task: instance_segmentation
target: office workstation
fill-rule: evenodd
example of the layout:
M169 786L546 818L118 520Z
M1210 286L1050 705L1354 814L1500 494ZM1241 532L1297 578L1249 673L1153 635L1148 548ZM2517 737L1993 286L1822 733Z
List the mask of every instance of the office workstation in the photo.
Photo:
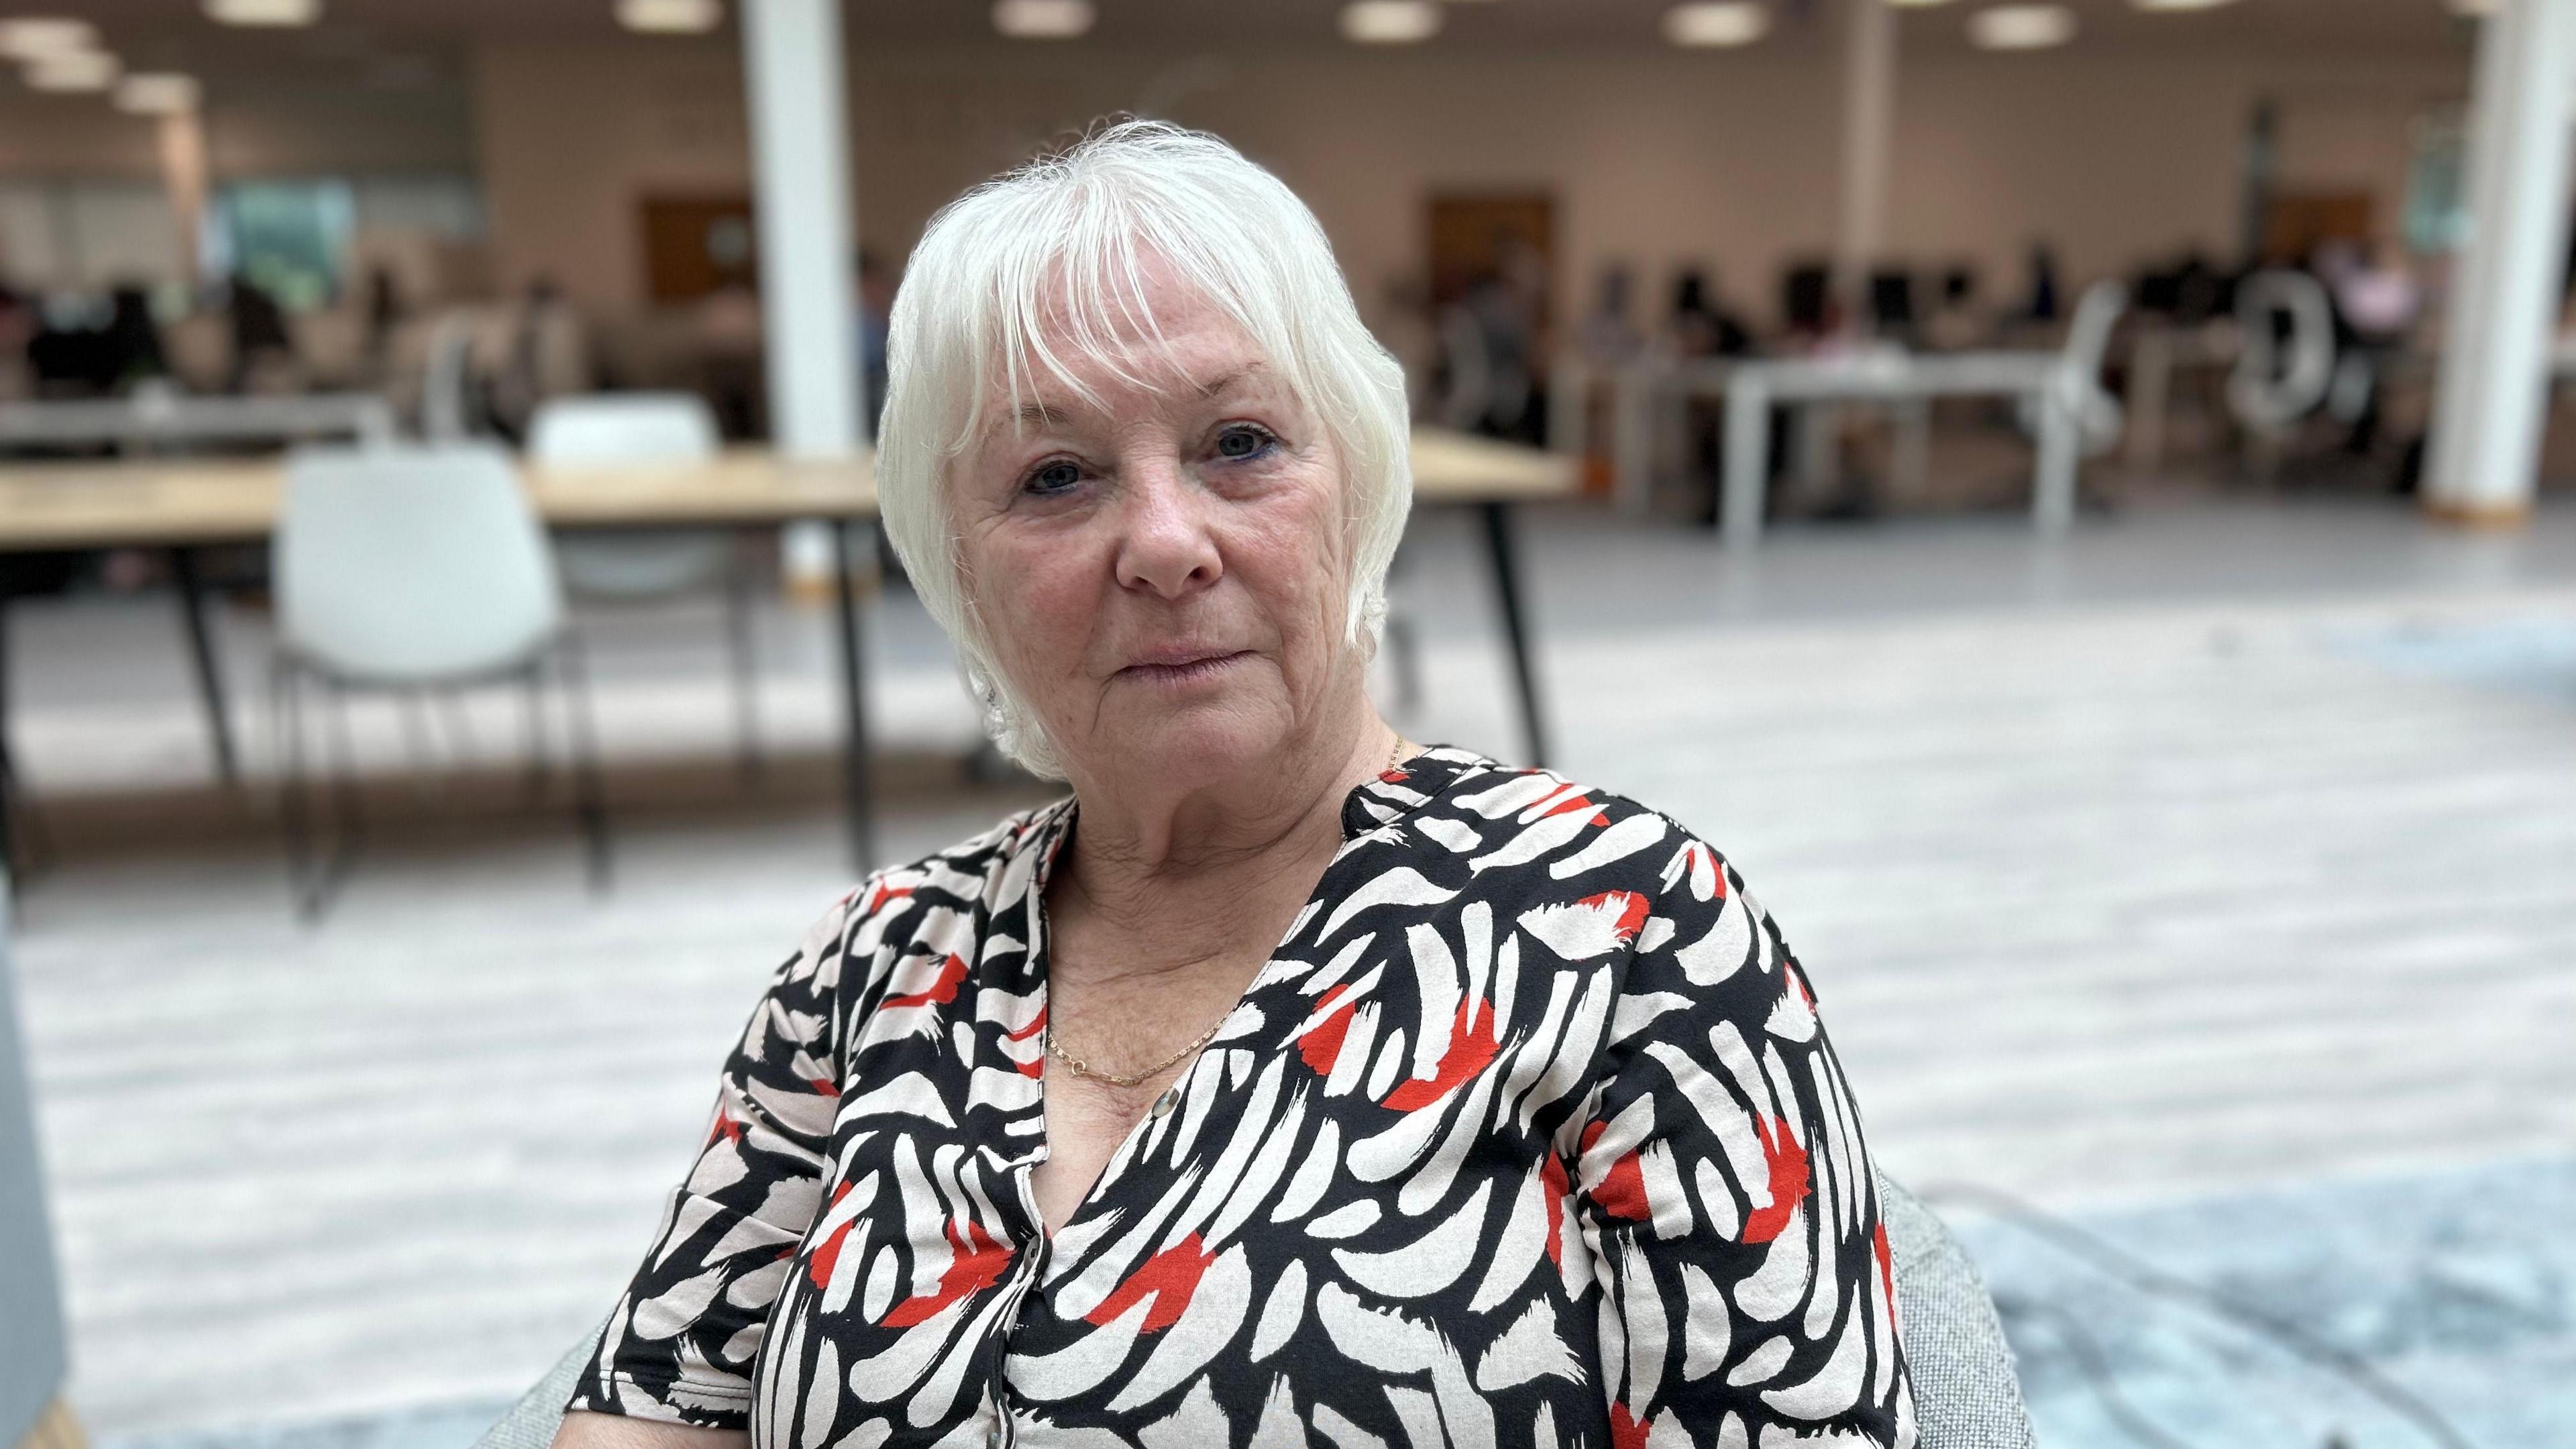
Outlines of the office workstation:
M2565 1042L2576 820L2576 415L2568 265L2576 0L981 0L0 1L0 1007L0 1449L537 1449L628 1414L794 1442L1416 1442L1759 1443L1808 1432L1918 1447L2551 1442L2575 1345ZM1163 843L1156 884L1259 919L1221 990L1108 884ZM1118 1131L1092 1143L1053 1111L1095 1090ZM1106 1160L1089 1197L1049 1173Z

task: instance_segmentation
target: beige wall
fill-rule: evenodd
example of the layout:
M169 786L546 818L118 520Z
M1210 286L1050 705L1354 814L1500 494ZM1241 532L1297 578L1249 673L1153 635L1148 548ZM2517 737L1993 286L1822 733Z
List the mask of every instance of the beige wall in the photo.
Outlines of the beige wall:
M860 236L899 257L938 203L1065 129L1115 109L1144 109L1222 133L1277 170L1318 210L1367 307L1420 264L1423 198L1435 189L1549 190L1559 201L1561 285L1578 288L1608 259L1636 263L1657 293L1678 264L1712 264L1737 304L1767 311L1781 260L1828 246L1833 220L1837 70L1822 49L1781 46L1740 54L1598 53L1561 56L1332 50L1188 58L1031 47L887 53L854 53L851 105ZM1901 70L1889 244L1903 257L1979 263L1992 294L2017 287L2023 247L2045 236L2078 279L2196 244L2221 257L2234 253L2244 135L2258 95L2281 101L2280 178L2285 185L2369 185L2391 226L2402 208L2410 127L2420 110L2466 91L2464 54L2304 63L2171 51L2133 56L1908 56ZM481 159L504 281L551 273L579 296L614 305L641 295L635 200L644 190L747 187L739 66L730 45L685 42L574 50L493 47L480 54L473 79Z
M236 84L213 90L205 114L210 168L216 178L401 172L470 172L476 163L475 129L466 88L454 83L389 90ZM43 94L0 85L0 180L65 176L157 178L154 122L116 111L103 96Z

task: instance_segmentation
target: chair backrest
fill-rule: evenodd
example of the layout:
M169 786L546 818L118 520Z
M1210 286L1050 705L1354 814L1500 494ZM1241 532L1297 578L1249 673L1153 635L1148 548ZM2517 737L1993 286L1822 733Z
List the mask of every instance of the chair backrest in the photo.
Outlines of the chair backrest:
M2062 353L2071 371L2093 386L2099 388L2104 362L2114 330L2128 303L2128 290L2121 281L2106 279L2095 283L2083 293L2069 327Z
M2035 1449L2035 1435L2019 1390L2010 1349L1974 1264L1937 1216L1892 1179L1879 1175L1881 1218L1887 1237L1903 1341L1916 1398L1917 1449ZM503 1418L479 1439L474 1449L547 1449L561 1421L564 1404L596 1350L601 1330L596 1328L560 1360Z
M2280 432L2322 404L2333 377L2335 358L2334 316L2328 292L2313 275L2286 267L2259 271L2238 284L2236 314L2243 333L2243 351L2226 387L2229 404L2239 420L2261 432ZM2289 323L2286 341L2275 334L2280 318Z
M1883 1173L1878 1179L1881 1211L1897 1293L1901 1335L1915 1391L1918 1449L2034 1449L2035 1435L2021 1396L2008 1342L1974 1263L1933 1212Z
M24 1050L8 958L7 871L0 864L0 1445L22 1440L61 1389L67 1370L67 1348Z
M494 447L466 444L407 448L310 450L293 455L273 549L281 644L295 656L342 678L374 683L431 683L490 673L522 663L555 634L562 621L561 592L547 540L505 455Z
M532 459L548 463L684 461L710 457L719 448L719 432L713 412L701 397L680 391L572 395L552 398L539 405L531 424L527 450Z

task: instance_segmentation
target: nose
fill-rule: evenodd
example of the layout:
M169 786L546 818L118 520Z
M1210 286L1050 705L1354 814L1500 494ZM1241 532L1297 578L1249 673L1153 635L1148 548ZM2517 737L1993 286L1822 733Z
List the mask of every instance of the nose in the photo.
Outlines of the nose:
M1122 467L1122 533L1115 561L1120 586L1174 601L1213 585L1224 573L1207 510L1212 501L1171 455L1127 459Z

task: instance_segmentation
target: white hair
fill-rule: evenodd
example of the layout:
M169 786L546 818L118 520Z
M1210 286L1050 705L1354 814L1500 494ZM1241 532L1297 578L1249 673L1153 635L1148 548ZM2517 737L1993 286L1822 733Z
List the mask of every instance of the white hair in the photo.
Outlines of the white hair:
M1062 777L1061 760L1025 701L997 666L990 636L966 592L948 495L949 470L987 427L1006 425L1040 370L1090 403L1100 401L1069 365L1085 360L1133 382L1122 334L1160 338L1143 282L1145 265L1157 262L1237 324L1328 432L1342 459L1348 539L1346 642L1372 652L1385 614L1384 579L1410 510L1409 415L1402 368L1363 324L1320 224L1286 184L1217 138L1167 124L1129 120L1100 130L1058 154L1034 161L967 192L934 216L912 256L890 312L887 396L879 427L876 472L883 523L920 597L958 647L990 733L1003 752L1040 775ZM1006 381L1012 405L988 410L985 397Z

